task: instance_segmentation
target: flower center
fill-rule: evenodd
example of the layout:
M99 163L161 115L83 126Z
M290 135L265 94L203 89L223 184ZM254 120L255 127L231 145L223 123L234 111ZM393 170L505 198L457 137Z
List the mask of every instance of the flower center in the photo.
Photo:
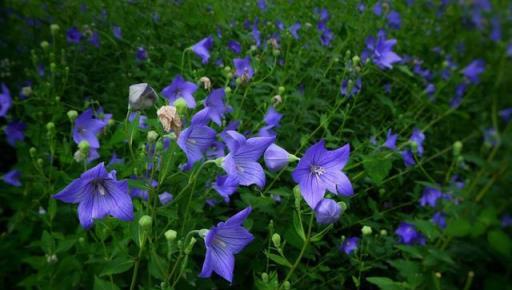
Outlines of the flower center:
M322 175L326 172L324 168L320 166L315 165L311 165L310 168L311 173L312 173L317 176L321 176Z
M103 184L101 180L96 180L92 182L96 190L101 196L105 196L108 193L107 190Z

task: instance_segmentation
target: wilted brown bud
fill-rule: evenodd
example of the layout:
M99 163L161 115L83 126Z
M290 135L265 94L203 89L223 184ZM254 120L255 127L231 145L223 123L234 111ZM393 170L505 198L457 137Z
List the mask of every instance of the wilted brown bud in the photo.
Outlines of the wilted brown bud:
M209 78L205 76L203 77L201 77L199 81L203 84L204 88L204 89L209 91L211 88L211 82Z
M174 131L176 135L176 137L179 137L180 131L181 133L182 123L178 113L177 112L176 108L172 106L162 106L157 112L158 117L163 127L166 132Z

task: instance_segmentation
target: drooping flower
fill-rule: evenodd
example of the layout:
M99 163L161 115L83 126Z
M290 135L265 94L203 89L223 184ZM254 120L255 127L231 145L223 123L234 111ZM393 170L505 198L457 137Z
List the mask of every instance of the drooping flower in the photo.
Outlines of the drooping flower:
M467 66L463 69L463 75L471 82L469 83L477 84L479 81L479 77L485 70L485 61L481 59L478 59L473 61Z
M240 54L241 52L241 45L238 41L232 40L231 39L228 43L228 47L232 52L236 54Z
M353 194L352 184L348 178L342 171L349 159L350 151L350 147L348 144L338 149L330 151L324 147L324 141L321 140L309 148L299 162L292 174L294 181L299 184L301 193L304 199L313 210L321 199L323 199L326 190L332 193L348 196Z
M248 56L244 58L235 58L233 61L235 68L235 75L245 81L249 80L253 77L254 73L254 71L252 67L251 66L251 60L249 56Z
M208 63L210 56L210 51L213 46L213 37L211 36L207 36L209 37L204 38L194 45L191 48L194 53L202 59L202 63L204 64Z
M171 106L163 106L157 111L157 115L162 125L165 132L170 132L171 130L175 132L176 136L179 137L181 132L182 124L181 119L175 107Z
M264 153L264 158L265 164L268 169L273 172L280 170L288 165L291 159L297 160L298 158L290 154L286 150L279 146L275 144L271 144Z
M78 178L73 181L61 191L52 197L67 203L78 203L78 217L83 228L88 230L93 224L94 220L103 218L110 215L123 221L129 221L133 220L133 208L132 201L128 193L128 184L126 180L117 180L116 171L107 172L102 162L96 166L86 171Z
M363 62L370 58L379 68L384 69L391 69L393 66L393 64L402 60L402 58L392 51L393 48L396 44L396 39L386 39L386 35L384 31L380 30L377 35L377 38L371 36L367 38L366 43L367 49L363 53L362 57Z
M374 5L372 10L373 12L376 16L381 16L382 14L382 3L379 1L377 1Z
M103 129L106 125L104 122L94 117L94 113L91 107L78 116L78 117L75 121L73 129L73 139L76 144L78 144L82 141L87 141L91 148L99 148L100 146L97 136Z
M317 223L322 224L330 224L334 223L339 220L341 213L341 209L340 205L333 200L324 198L318 202L314 210Z
M360 239L357 237L349 237L344 240L340 248L340 250L344 251L347 255L349 255L355 251L357 250L359 242Z
M254 22L252 29L252 36L255 42L257 48L261 46L261 32L260 32L258 27L258 23L257 18Z
M417 244L424 245L426 241L424 236L418 231L416 229L412 224L405 222L401 222L398 228L396 229L395 234L399 237L399 241L404 244L409 245Z
M395 150L396 148L396 144L398 136L398 134L393 134L391 129L388 129L387 133L387 137L385 142L383 145L384 147L389 149L391 150Z
M25 137L24 132L26 128L26 124L20 121L14 121L10 123L4 128L4 132L6 136L8 144L9 144L14 147L15 147L16 143L19 142L23 142L24 138Z
M462 84L457 85L455 90L455 94L451 101L450 102L450 106L453 108L458 108L461 104L463 100L464 94L465 94L467 85L464 83L460 83Z
M226 280L231 283L233 279L234 263L234 255L242 251L254 238L252 234L246 229L242 225L253 209L249 207L232 216L225 222L221 222L209 229L205 237L206 254L201 273L198 276L205 278L210 277L213 271Z
M66 35L68 44L69 43L78 44L80 41L82 37L82 33L74 26L68 29Z
M1 87L2 89L2 91L0 95L0 117L5 117L7 114L12 104L12 100L9 89L8 88L5 84L2 83Z
M446 216L444 213L440 212L436 212L433 216L432 218L432 222L438 226L438 227L442 229L446 228Z
M19 170L13 169L2 176L2 180L6 183L13 186L18 187L19 187L22 185L20 180L21 176L21 172Z
M161 194L160 193L159 198L160 202L162 205L166 205L172 201L173 199L173 195L167 192L165 192Z
M169 85L162 90L161 94L168 100L169 104L174 105L175 101L181 98L185 100L188 108L195 108L196 102L193 96L198 87L197 85L191 82L186 81L181 75L177 75L173 80L170 85Z
M438 199L442 197L442 192L437 189L429 187L426 187L423 192L422 196L419 201L420 201L420 205L424 207L426 206L435 207Z
M218 176L215 181L216 182L212 183L212 188L226 201L224 202L229 202L230 198L231 195L236 192L236 191L238 187L238 181L234 178L230 178L226 175L224 176Z
M266 11L267 9L267 5L265 0L258 0L257 3L258 8L263 11Z
M274 142L275 138L273 137L255 137L247 139L241 134L235 131L227 131L224 140L230 152L224 159L222 166L229 178L236 180L240 185L247 186L254 184L261 188L265 185L265 174L263 169L257 161L268 147Z
M215 141L216 133L213 129L207 126L203 125L192 125L184 130L180 135L177 142L178 146L182 149L187 157L187 164L183 169L190 169L197 161L201 160L208 149L212 144Z
M134 84L129 86L129 108L135 110L141 110L152 107L156 101L157 95L153 88L146 83L140 83L138 84Z

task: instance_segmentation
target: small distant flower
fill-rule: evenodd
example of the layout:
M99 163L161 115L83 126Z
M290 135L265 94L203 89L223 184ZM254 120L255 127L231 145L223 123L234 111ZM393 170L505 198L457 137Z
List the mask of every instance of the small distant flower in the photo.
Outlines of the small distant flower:
M391 150L395 150L396 148L396 144L398 136L398 134L393 134L391 129L388 129L387 133L387 137L385 142L383 145L384 147L389 149Z
M512 43L509 43L507 47L507 56L512 57Z
M285 29L285 26L283 22L279 20L276 20L275 24L278 29L282 31L283 30Z
M341 209L340 205L335 202L334 200L330 199L321 199L317 204L315 208L315 214L317 223L322 224L330 224L334 223L338 221L341 214Z
M362 86L362 82L361 78L358 78L354 83L352 80L346 81L348 80L342 80L340 91L342 96L351 97L352 97L358 94L361 90Z
M326 27L320 31L323 33L320 36L321 44L324 46L329 46L334 37L334 33L329 29Z
M368 37L366 41L366 45L367 49L363 52L362 59L364 61L370 57L378 67L382 69L391 69L393 66L393 64L402 60L402 58L392 51L393 48L396 44L396 39L386 39L385 31L380 30L377 36L377 39L372 36Z
M499 115L503 120L504 122L508 123L512 118L512 107L504 109L500 111L499 110Z
M404 244L409 245L417 244L424 245L426 241L424 236L419 232L416 229L413 225L406 222L401 222L398 228L396 229L395 234L399 237L399 241Z
M208 231L205 237L206 253L200 277L205 278L210 277L213 271L226 280L231 283L233 279L234 263L234 255L242 251L254 238L252 234L246 229L242 225L245 220L251 212L252 208L248 207L233 216L224 222L219 223Z
M363 2L359 2L358 7L357 5L359 13L363 13L365 11L366 7L364 3Z
M157 95L153 88L146 83L140 83L134 84L129 86L129 105L130 109L136 110L140 110L152 107L156 101Z
M187 164L184 169L190 169L195 163L203 158L205 153L215 140L216 132L211 128L207 126L203 125L192 125L184 130L180 135L177 141L178 145L184 152L187 157Z
M18 187L19 187L22 185L20 180L21 176L21 172L19 170L15 170L15 169L8 172L4 175L2 176L2 180L6 183L13 186Z
M310 207L314 209L323 198L326 190L332 193L348 196L353 194L352 184L348 178L342 171L349 159L350 151L350 147L348 144L338 149L330 151L325 149L323 139L309 148L299 162L292 174L294 181L299 184L301 193L304 199Z
M432 218L432 222L438 226L438 227L442 229L446 228L446 216L444 213L440 212L436 212L433 216Z
M122 30L120 26L113 26L112 28L112 32L115 38L118 39L122 39Z
M146 61L148 58L148 54L145 48L143 47L138 47L136 51L136 59L140 61Z
M9 89L8 88L5 84L2 83L1 87L2 89L2 91L0 95L0 117L5 117L7 114L9 110L12 105L12 100Z
M340 250L344 251L347 255L349 255L355 251L357 250L359 242L360 239L357 237L350 237L346 239L345 239L342 244Z
M438 199L442 197L442 192L434 188L428 187L426 187L423 192L422 196L419 201L420 201L420 205L424 207L426 206L435 207L438 200Z
M261 34L258 28L258 23L259 22L255 21L252 28L252 36L255 42L257 47L260 47L261 45Z
M498 17L494 16L491 20L491 25L492 29L491 30L490 39L495 42L497 42L501 40L502 36L501 25L500 21Z
M149 193L147 189L136 187L130 188L129 195L133 198L139 198L143 200L148 201L149 197ZM156 180L152 180L150 186L151 184L151 187L155 188L158 186L158 182ZM137 180L136 178L132 177L133 180Z
M477 84L479 81L479 77L485 70L485 61L481 59L478 59L473 61L467 66L463 69L463 75L471 82L469 83Z
M257 5L260 10L265 11L267 10L267 5L265 0L258 0Z
M276 136L276 133L272 130L277 127L278 127L281 119L282 119L283 115L277 112L274 107L271 106L267 111L264 117L264 121L266 125L259 130L258 135L258 136L263 137L269 137Z
M425 138L425 134L419 129L414 127L413 132L409 140L412 143L416 144L417 152L420 157L423 155L424 151L423 142L424 144Z
M450 106L455 109L456 108L458 108L462 102L466 89L466 84L464 83L462 83L456 86L455 95L450 102Z
M511 227L512 225L512 215L508 214L506 214L502 216L501 221L501 227L504 228Z
M436 88L434 84L430 83L426 86L424 93L425 91L425 93L429 98L430 99L432 100L432 98L436 90Z
M232 40L231 39L228 43L228 47L232 52L236 54L240 54L241 52L241 45L238 41Z
M400 29L401 23L401 19L400 14L396 11L393 10L388 14L387 18L389 26L394 29Z
M213 38L214 37L210 36L199 41L199 42L192 46L192 51L198 56L202 59L202 63L204 64L208 63L210 56L210 50L213 46Z
M274 172L279 170L287 166L290 160L290 155L286 150L275 144L271 144L266 150L264 154L264 159L266 166L269 170Z
M166 205L172 201L173 199L173 195L167 192L165 192L161 194L160 193L159 198L160 202L162 205Z
M498 144L499 140L499 136L497 130L494 128L488 128L484 130L484 143L490 146L495 146Z
M100 46L100 37L98 32L97 31L93 31L89 39L89 43L97 48L101 47Z
M412 151L408 150L405 150L401 152L401 154L402 158L406 167L408 167L412 166L416 164L416 162L413 155Z
M195 108L196 102L193 96L198 87L197 85L191 82L186 81L181 75L177 75L173 80L171 84L164 88L161 93L168 101L172 105L177 100L181 98L185 100L188 108Z
M379 0L378 3L377 1L373 7L373 13L377 16L381 16L382 14L382 4Z
M212 188L226 201L224 202L229 202L230 198L231 195L237 191L238 185L238 181L234 178L230 178L226 175L224 176L218 176L215 181L216 182L212 183Z
M301 37L298 34L299 29L301 29L301 25L300 22L295 22L289 29L290 33L294 38L298 40Z
M99 148L100 146L97 136L103 129L107 125L102 121L94 118L94 111L90 108L80 114L75 121L73 129L73 139L77 145L82 141L87 141L91 148Z
M254 73L254 71L252 67L251 66L251 61L249 56L246 57L242 59L240 58L236 58L233 60L235 68L235 75L243 80L249 80L253 77Z
M52 197L67 203L78 203L78 216L82 227L86 229L90 228L96 219L101 219L109 215L114 217L123 221L129 221L133 220L133 208L132 201L128 193L128 184L126 180L118 181L116 177L116 171L107 172L102 162L96 166L86 171L78 178L73 181L61 191Z
M78 44L80 41L82 37L82 33L75 27L71 27L67 32L66 34L68 43Z
M222 166L228 175L229 178L232 178L237 181L240 185L247 186L255 184L261 189L265 183L265 174L263 169L257 161L268 147L274 142L275 138L273 137L256 137L247 139L241 134L235 131L226 131L227 136L224 140L229 149L230 153L225 157Z
M23 142L23 141L25 137L24 132L26 128L26 124L20 121L15 121L10 123L4 128L4 132L6 136L8 144L9 144L14 147L15 147L17 142Z

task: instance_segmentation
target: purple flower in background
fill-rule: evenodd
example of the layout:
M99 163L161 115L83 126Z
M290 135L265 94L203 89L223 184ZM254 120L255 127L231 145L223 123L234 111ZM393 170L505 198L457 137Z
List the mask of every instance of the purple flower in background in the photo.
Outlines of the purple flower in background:
M265 0L258 0L257 5L260 10L265 11L267 10L267 5Z
M507 123L511 120L512 116L512 107L504 109L500 111L499 110L499 115L503 120L503 121Z
M500 41L502 37L501 24L498 17L494 16L491 20L491 25L492 29L491 30L490 39L495 42L499 42Z
M281 119L282 119L282 114L278 113L275 109L275 108L271 106L267 111L264 117L264 121L266 125L259 130L258 135L258 136L263 137L269 137L276 136L276 133L271 129L278 127Z
M142 188L134 187L129 189L129 195L133 198L138 198L148 201L149 197L149 193L147 189L146 188ZM158 186L158 182L156 180L152 180L150 184L151 187L155 188ZM138 179L134 177L131 179L136 180Z
M222 122L222 119L226 113L231 112L232 109L224 103L225 92L224 88L220 88L212 91L206 99L204 103L205 107L203 110L206 110L206 114L207 118L211 120L215 123L220 126Z
M498 144L499 140L499 136L497 130L494 128L488 128L484 130L484 142L489 146L495 146Z
M37 69L38 74L40 77L44 77L46 70L45 72L45 68L44 64L38 64Z
M90 228L96 219L101 219L109 215L114 217L123 221L129 221L133 220L133 208L132 201L128 193L128 184L126 180L118 181L116 175L116 171L107 172L102 162L96 166L86 171L78 178L73 181L61 191L52 197L67 203L78 203L78 216L81 224L84 229Z
M242 251L254 238L252 234L246 229L242 225L253 209L249 207L232 216L225 222L221 222L209 229L205 237L206 254L201 273L198 276L205 278L210 277L214 271L227 281L231 283L233 278L234 264L234 255Z
M165 87L160 93L168 100L169 104L173 105L176 100L183 98L186 103L188 108L195 108L196 102L193 96L198 87L197 85L191 82L186 82L181 75L177 75L173 80L171 84Z
M100 37L98 32L97 31L93 31L89 39L89 43L97 48L101 47L100 46Z
M340 250L344 251L347 255L349 255L356 250L357 250L359 242L360 239L357 237L350 237L346 239L345 239L342 244Z
M21 172L15 169L8 172L4 175L2 176L2 180L6 183L12 186L19 187L22 185L20 180L21 176Z
M113 26L112 28L112 32L115 38L118 39L122 39L122 30L120 26Z
M350 151L350 147L348 144L338 149L330 151L324 147L324 140L321 140L309 148L299 162L292 174L294 181L299 184L301 193L304 199L313 210L323 198L326 190L332 193L348 196L353 194L352 184L348 178L342 171L349 159Z
M432 218L432 222L438 226L438 227L442 229L446 228L446 216L444 213L440 212L436 212L433 216Z
M300 22L295 22L289 29L290 33L294 38L298 40L300 38L298 34L298 30L302 27L301 26Z
M99 148L100 146L97 136L103 129L107 125L104 121L94 118L94 111L90 108L80 114L75 121L73 129L73 139L76 144L78 144L82 141L87 141L91 148Z
M124 164L124 160L123 158L119 158L119 156L114 152L112 155L111 159L108 164L107 166L110 166L118 164Z
M187 157L187 164L184 169L187 170L191 168L197 161L201 160L208 149L213 143L215 141L216 133L213 129L207 126L203 125L192 125L183 131L180 135L177 142L179 147L182 149Z
M393 134L391 129L388 129L387 133L387 137L386 140L383 145L384 147L389 149L391 150L395 150L396 148L396 144L398 136L398 134Z
M230 178L226 175L224 176L218 176L215 181L215 182L212 183L212 188L226 201L224 202L229 202L230 198L231 195L236 192L236 191L238 187L238 182L235 178Z
M355 83L351 80L347 81L346 79L342 81L340 89L341 95L348 97L352 97L360 93L362 87L362 83L361 78L358 78L355 82Z
M330 16L327 9L323 8L316 11L319 15L320 19L319 19L321 23L326 23L330 18Z
M253 77L254 73L254 71L252 67L251 66L251 61L249 56L246 57L242 59L240 58L236 58L233 60L235 68L235 75L243 80L249 80Z
M393 10L388 14L387 18L389 26L394 29L400 29L401 23L401 19L400 14L396 11Z
M419 201L421 206L425 207L426 206L435 207L438 200L438 199L442 197L442 192L434 188L428 187L427 186L424 190L422 195Z
M408 167L412 166L416 164L412 151L408 150L405 150L401 152L401 154L402 158L406 167Z
M512 57L512 43L509 43L507 49L507 56Z
M373 7L373 13L377 16L381 16L382 14L382 5L380 1L378 1L378 3L377 1Z
M252 34L252 36L255 42L257 47L260 47L261 43L261 34L258 28L258 21L255 21L253 25Z
M280 20L276 20L275 24L277 29L282 31L283 29L284 31L285 27L284 23Z
M395 234L399 237L399 241L404 244L409 245L417 244L424 245L426 241L424 236L419 232L416 229L412 224L405 222L401 222L398 228L396 229Z
M359 2L358 6L357 6L359 13L363 13L365 11L366 7L364 3L363 2Z
M224 141L229 149L230 153L224 159L222 166L228 175L228 177L234 179L241 185L247 186L255 184L261 189L265 184L265 174L263 169L257 161L268 147L274 142L275 138L273 137L256 137L247 139L241 134L235 131L226 131L227 138Z
M436 88L434 84L430 83L426 86L424 93L428 96L431 101L436 90Z
M458 108L462 102L466 89L466 84L464 83L462 83L456 86L455 95L450 102L450 106L455 109L456 108Z
M143 47L138 47L136 51L136 59L139 61L146 61L148 58L148 54L145 48Z
M334 37L334 33L329 29L326 27L325 27L321 30L322 34L320 36L321 44L324 46L329 46Z
M265 164L268 169L273 172L277 171L287 166L290 160L290 154L286 150L279 146L275 144L271 144L266 150L264 154L264 158Z
M26 126L27 125L20 121L14 121L10 123L4 128L4 132L6 136L8 144L9 144L14 147L15 147L16 143L19 142L23 142L25 136L24 133Z
M335 202L334 200L330 199L326 199L324 198L318 202L315 208L315 216L318 224L330 224L334 223L339 220L341 213L341 209L340 205Z
M396 39L386 39L385 32L382 30L377 33L377 40L375 37L371 36L367 38L366 43L367 49L363 53L362 57L361 57L364 63L370 57L378 67L382 69L391 69L393 66L393 64L402 60L402 58L392 51L393 48L396 44Z
M424 151L423 143L425 139L425 134L419 129L414 127L413 132L409 140L411 143L416 144L417 152L420 157L423 155Z
M160 202L162 205L166 205L172 201L173 199L173 195L167 192L165 192L161 194L160 193L159 198Z
M2 89L2 91L0 95L0 117L5 117L7 114L9 110L12 105L12 100L9 89L8 88L5 84L2 83L1 87Z
M501 221L501 227L504 228L511 227L512 225L512 215L508 214L506 214L502 216Z
M485 61L481 59L478 59L473 61L467 66L463 69L463 75L471 82L469 83L477 84L479 81L479 77L485 70Z
M66 35L68 44L69 43L78 44L80 41L82 37L82 36L81 32L74 26L68 29Z
M194 53L202 59L202 63L204 64L208 63L208 61L210 57L210 50L213 46L213 37L211 36L207 36L209 37L204 38L194 45L191 48Z
M232 52L236 54L240 54L241 52L241 45L238 41L232 40L231 39L228 43L228 47Z

